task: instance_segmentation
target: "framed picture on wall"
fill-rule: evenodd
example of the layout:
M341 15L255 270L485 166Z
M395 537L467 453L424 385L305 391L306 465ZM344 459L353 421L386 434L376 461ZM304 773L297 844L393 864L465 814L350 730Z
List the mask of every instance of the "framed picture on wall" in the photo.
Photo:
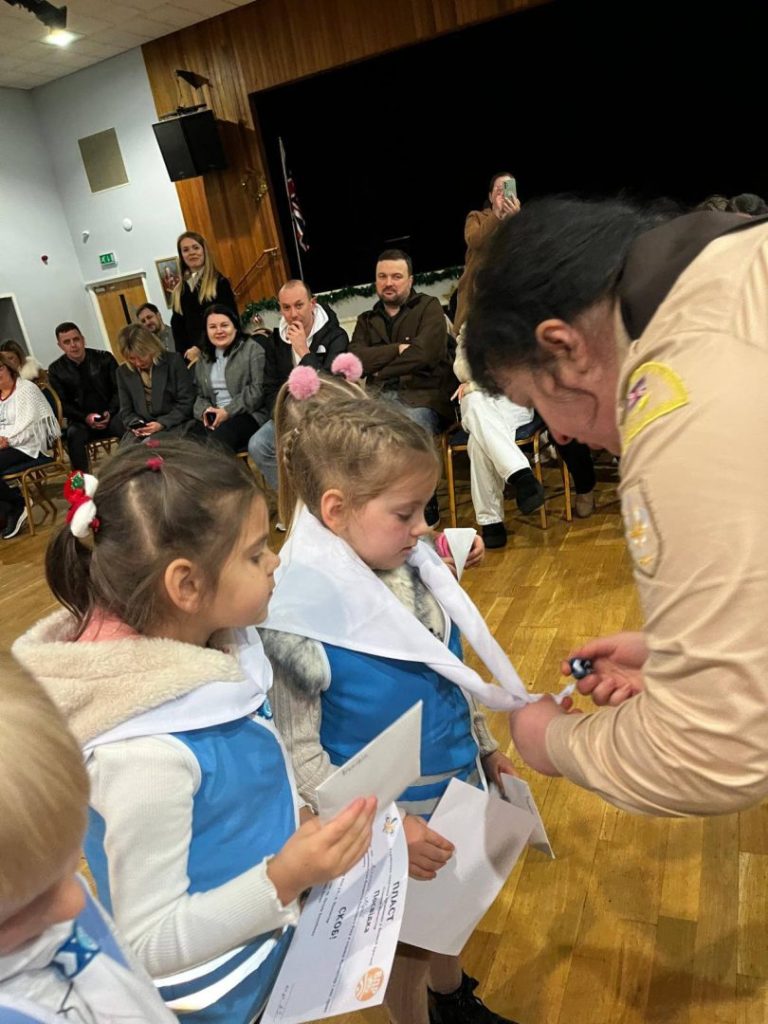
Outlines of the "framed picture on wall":
M178 257L175 256L167 258L155 260L158 274L165 298L167 307L171 308L173 291L180 278L180 271Z

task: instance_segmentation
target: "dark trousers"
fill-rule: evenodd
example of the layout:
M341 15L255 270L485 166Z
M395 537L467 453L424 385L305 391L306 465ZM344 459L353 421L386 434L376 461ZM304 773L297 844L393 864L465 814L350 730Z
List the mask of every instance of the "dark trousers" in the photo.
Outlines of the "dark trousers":
M596 481L591 449L586 445L572 439L567 445L555 445L573 478L576 494L586 494L594 489Z
M89 465L87 446L88 442L103 439L111 436L121 438L126 431L119 414L113 414L106 428L100 430L92 429L83 422L70 423L64 432L64 440L73 469L89 472Z
M246 449L249 439L259 428L259 423L249 413L239 413L223 422L216 430L211 430L206 427L198 420L187 435L219 444L237 453Z
M23 452L13 448L0 449L0 475L11 470L22 469L27 465L34 464L35 460ZM0 512L4 511L1 506L5 505L6 509L17 511L24 506L24 500L20 490L0 478Z

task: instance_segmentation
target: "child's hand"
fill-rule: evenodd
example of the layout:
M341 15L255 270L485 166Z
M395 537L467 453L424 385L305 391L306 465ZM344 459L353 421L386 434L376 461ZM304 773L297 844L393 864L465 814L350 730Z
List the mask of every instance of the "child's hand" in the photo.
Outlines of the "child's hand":
M482 537L476 533L465 563L465 568L473 568L479 565L483 561L485 553L485 546ZM435 548L441 559L456 577L456 566L446 539L444 534L439 534L436 539Z
M376 798L370 797L357 799L324 826L316 817L305 821L267 865L267 874L275 887L280 901L284 906L296 899L304 890L342 875L364 855L371 843L372 827L377 807Z
M506 774L514 776L518 775L511 760L498 749L482 758L482 763L485 774L488 781L496 784L500 791L504 792L502 781L502 775Z
M409 873L411 877L422 880L430 880L436 877L436 873L452 856L454 848L450 842L429 828L426 822L418 816L406 815L403 822L403 826L408 846L409 862Z

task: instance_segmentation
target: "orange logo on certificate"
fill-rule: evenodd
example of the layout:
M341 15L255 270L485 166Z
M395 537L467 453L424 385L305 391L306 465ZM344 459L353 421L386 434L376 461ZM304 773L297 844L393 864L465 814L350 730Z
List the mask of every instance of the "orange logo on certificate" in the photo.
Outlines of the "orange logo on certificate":
M382 969L378 967L371 967L363 975L356 986L355 993L357 1000L363 1002L368 1000L375 996L382 986L384 981L384 973Z

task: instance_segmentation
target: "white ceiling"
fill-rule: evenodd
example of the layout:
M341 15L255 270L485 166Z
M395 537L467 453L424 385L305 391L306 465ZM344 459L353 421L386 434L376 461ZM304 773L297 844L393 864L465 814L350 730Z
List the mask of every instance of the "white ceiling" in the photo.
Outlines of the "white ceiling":
M33 14L0 0L0 87L31 89L188 26L247 4L252 0L129 0L52 0L55 6L68 8L67 29L81 36L64 49L42 42L48 30Z

